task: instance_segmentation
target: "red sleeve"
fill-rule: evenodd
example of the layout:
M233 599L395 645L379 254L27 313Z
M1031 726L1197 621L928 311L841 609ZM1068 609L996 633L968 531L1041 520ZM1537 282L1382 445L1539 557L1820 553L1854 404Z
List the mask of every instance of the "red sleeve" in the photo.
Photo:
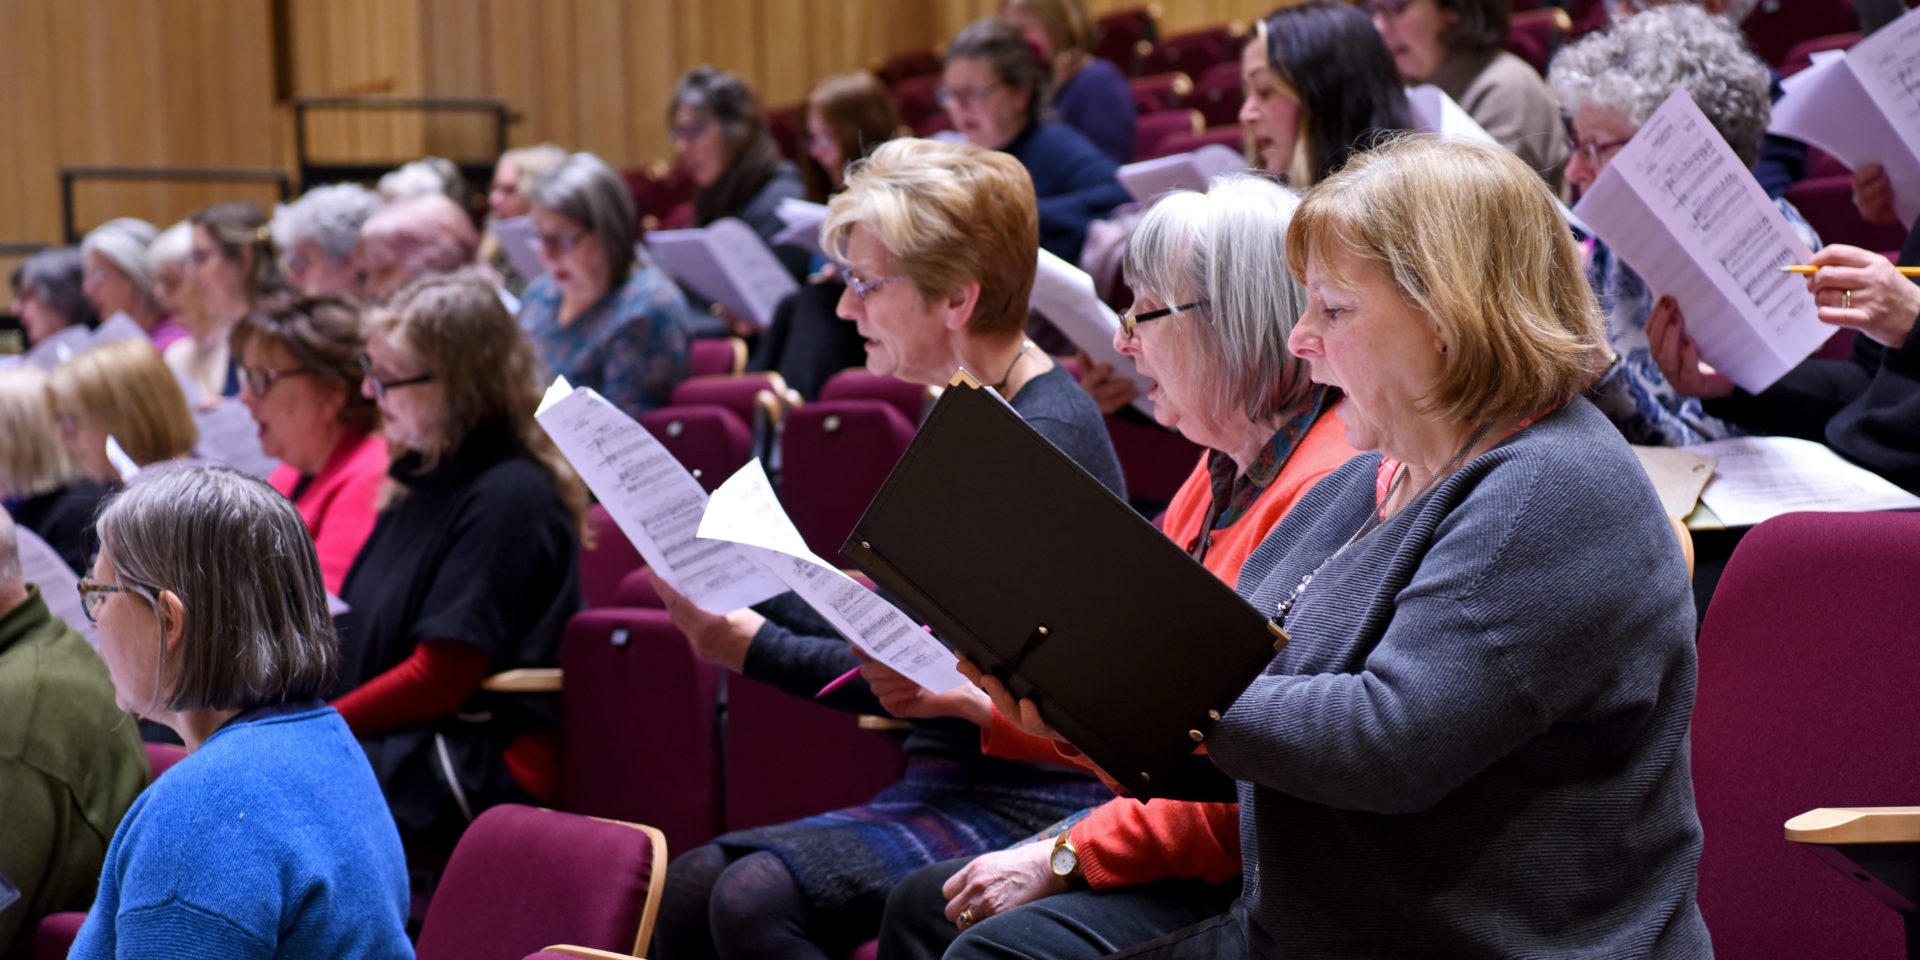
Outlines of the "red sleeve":
M1143 804L1130 798L1118 798L1099 807L1070 829L1089 887L1101 889L1141 884L1169 878L1199 879L1208 883L1223 883L1242 873L1238 804L1228 803L1203 803L1155 799Z
M990 724L981 731L981 750L985 755L1028 762L1045 763L1079 769L1089 764L1075 761L1074 754L1063 754L1058 748L1065 745L1053 739L1033 736L1022 730L995 708Z
M332 702L357 737L374 736L453 714L480 685L491 666L486 654L469 644L452 641L430 641L419 644L407 659Z

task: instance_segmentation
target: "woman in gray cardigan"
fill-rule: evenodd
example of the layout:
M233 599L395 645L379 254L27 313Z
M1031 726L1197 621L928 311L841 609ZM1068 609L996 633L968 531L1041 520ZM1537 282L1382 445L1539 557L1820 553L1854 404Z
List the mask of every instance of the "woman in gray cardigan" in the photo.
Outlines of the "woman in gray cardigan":
M1693 612L1683 556L1650 484L1617 431L1579 393L1598 371L1603 324L1574 245L1540 181L1510 153L1488 145L1409 137L1358 158L1307 196L1289 231L1289 261L1302 271L1310 302L1289 341L1316 381L1340 388L1348 441L1364 452L1314 488L1248 559L1238 584L1292 639L1206 738L1210 762L1237 781L1247 888L1235 912L1130 951L1133 956L1526 956L1699 957L1711 950L1694 897L1702 833L1692 800L1687 733L1694 692ZM1041 716L987 677L982 686L1031 732L1045 732Z

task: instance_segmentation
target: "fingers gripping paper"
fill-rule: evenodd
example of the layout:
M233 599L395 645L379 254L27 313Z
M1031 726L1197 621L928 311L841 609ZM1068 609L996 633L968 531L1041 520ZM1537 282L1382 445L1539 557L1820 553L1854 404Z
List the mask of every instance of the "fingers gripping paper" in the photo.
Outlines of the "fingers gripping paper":
M858 648L932 692L943 692L965 682L955 668L955 656L902 611L811 552L782 508L760 463L756 458L715 490L699 527L699 537L748 549Z
M785 591L786 587L747 552L731 544L698 540L695 533L709 499L696 480L669 452L638 423L589 388L571 389L562 378L550 388L536 418L656 574L703 609L725 612L756 603Z

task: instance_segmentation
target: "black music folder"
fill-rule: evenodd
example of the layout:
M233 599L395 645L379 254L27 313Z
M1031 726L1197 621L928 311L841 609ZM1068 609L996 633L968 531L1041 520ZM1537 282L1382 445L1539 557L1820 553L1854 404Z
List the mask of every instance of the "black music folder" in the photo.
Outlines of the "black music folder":
M996 393L962 371L946 391L840 551L972 662L999 677L1015 696L1033 698L1047 722L1137 798L1152 798L1271 658L1286 636L1238 595L1033 429Z

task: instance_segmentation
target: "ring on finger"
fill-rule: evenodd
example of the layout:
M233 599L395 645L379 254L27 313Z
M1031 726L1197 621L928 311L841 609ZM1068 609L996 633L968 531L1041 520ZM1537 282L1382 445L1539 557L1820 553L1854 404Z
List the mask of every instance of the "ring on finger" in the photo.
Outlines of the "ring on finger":
M971 925L975 922L972 908L969 908L962 911L957 920L957 925L963 929Z
M1851 290L1849 289L1843 291L1843 308L1850 309L1851 307Z

